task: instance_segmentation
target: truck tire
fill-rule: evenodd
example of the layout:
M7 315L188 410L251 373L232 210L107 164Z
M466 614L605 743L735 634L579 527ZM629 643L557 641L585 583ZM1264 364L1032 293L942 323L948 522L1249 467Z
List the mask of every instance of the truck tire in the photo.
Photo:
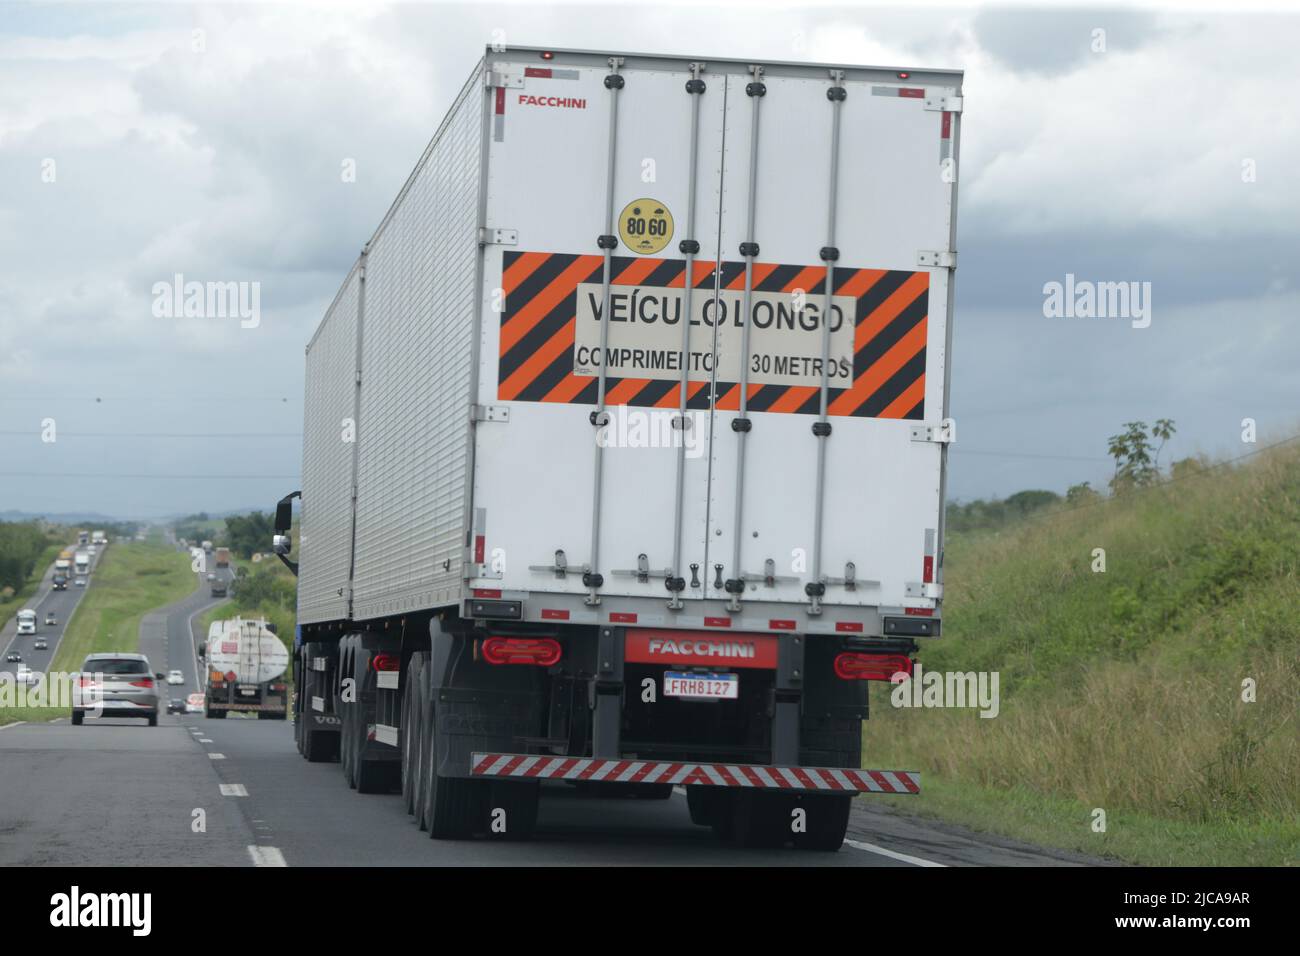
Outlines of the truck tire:
M80 711L73 711L71 715L71 723L75 726L82 726L84 719L84 712Z
M699 785L690 785L685 787L689 814L692 823L701 826L712 826L719 815L720 811L726 811L725 800L726 792L718 788Z
M791 827L795 799L783 793L742 790L733 795L732 808L732 838L736 845L747 848L774 848L782 846L794 836Z
M156 727L158 723L158 716L157 712L152 714L147 717L148 722L148 726L152 727Z
M340 760L342 772L350 788L356 789L355 769L357 749L357 721L360 705L357 701L346 702L340 693L336 710L341 722L340 741ZM351 637L345 637L339 640L339 668L340 680L350 678L354 681L353 694L357 694L355 660L352 652L357 641Z
M491 781L487 789L487 806L486 827L488 838L504 841L525 841L531 839L535 831L540 797L540 782L501 781Z
M424 679L424 652L418 652L411 655L401 681L402 704L400 733L401 755L401 788L404 804L408 814L415 814L417 785L419 777L418 722L418 695L417 691Z
M310 717L304 723L304 755L308 762L328 762L337 758L339 737L337 733L313 729L310 725Z
M648 800L666 800L671 798L673 794L673 784L665 784L641 783L634 785L633 795L639 799Z
M847 830L853 797L849 795L815 795L801 800L800 804L807 812L805 832L793 834L795 848L834 853L842 847Z
M472 836L481 817L483 790L477 781L440 775L437 771L442 751L436 718L436 705L429 683L425 680L420 687L421 711L421 792L417 798L421 809L421 828L427 830L431 839L463 839Z
M224 719L227 712L223 710L219 711L213 711L205 709L205 718L212 719Z

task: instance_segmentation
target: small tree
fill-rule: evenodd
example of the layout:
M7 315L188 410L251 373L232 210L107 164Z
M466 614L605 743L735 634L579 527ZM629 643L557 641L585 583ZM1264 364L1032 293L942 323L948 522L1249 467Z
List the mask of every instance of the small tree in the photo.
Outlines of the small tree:
M1141 421L1125 423L1125 431L1108 438L1108 452L1115 460L1115 472L1110 483L1113 492L1132 487L1143 487L1154 483L1159 477L1158 457L1164 446L1176 431L1172 419L1159 419L1148 434L1146 423ZM1159 439L1160 444L1153 449L1152 440Z

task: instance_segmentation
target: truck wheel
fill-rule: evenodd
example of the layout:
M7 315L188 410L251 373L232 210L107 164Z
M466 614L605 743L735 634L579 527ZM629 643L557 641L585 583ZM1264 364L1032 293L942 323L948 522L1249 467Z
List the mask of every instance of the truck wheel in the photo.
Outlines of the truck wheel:
M340 694L336 710L341 721L340 748L340 760L342 772L351 789L356 789L355 767L357 748L357 711L361 708L358 702L345 702ZM341 679L350 678L354 681L354 695L357 691L355 667L355 661L351 653L355 641L350 637L345 637L339 640L339 671Z
M339 735L335 732L328 732L311 728L310 723L312 718L308 717L305 722L309 725L304 727L304 755L309 762L328 762L337 758Z
M205 710L205 718L212 719L225 719L227 711L215 711Z
M431 688L422 685L423 708L421 761L423 824L432 839L463 839L471 836L479 819L483 793L478 781L441 776L437 771L442 752L441 738L436 721L436 707Z
M793 837L791 828L794 799L784 794L745 790L734 794L732 812L732 838L737 845L748 848L774 848L782 846Z
M800 804L806 811L806 832L793 834L796 848L828 852L838 851L842 846L847 830L853 797L849 795L819 796L806 797Z
M401 785L404 804L409 814L415 814L419 775L419 699L418 690L424 679L424 653L418 652L411 655L401 681L402 701L401 724Z
M71 715L71 723L75 726L82 726L84 719L84 712L80 711L74 711Z
M535 830L538 812L540 792L540 782L491 781L487 789L487 817L486 830L489 838L506 841L523 841L531 839ZM471 783L475 781L459 781Z
M670 799L673 793L673 784L656 784L642 783L635 785L634 794L636 798L647 800L665 800Z
M698 785L691 785L685 787L691 823L701 826L712 826L720 815L720 809L725 811L725 801L726 793L716 788Z
M148 716L148 726L152 727L156 727L158 723L158 717L157 712Z

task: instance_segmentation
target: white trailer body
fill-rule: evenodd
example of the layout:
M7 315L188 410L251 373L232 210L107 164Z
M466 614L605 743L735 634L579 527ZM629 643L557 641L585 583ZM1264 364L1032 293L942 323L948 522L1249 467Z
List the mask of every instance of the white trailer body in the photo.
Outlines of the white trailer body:
M613 92L607 55L523 50L488 52L347 280L308 349L299 621L372 620L442 606L469 608L476 594L519 604L521 619L763 631L886 633L885 617L916 621L918 634L936 633L942 589L941 551L957 155L962 102L960 73L772 64L760 73L763 95L747 95L756 79L748 64L655 57L623 56ZM599 320L605 303L603 235L610 235L610 322ZM832 265L831 332L823 334L827 264ZM694 285L688 305L683 289L688 257ZM687 428L674 426L684 389ZM707 86L698 98L685 91L693 78ZM750 328L739 320L748 297Z
M299 564L290 561L293 492L277 505L275 551L299 577L294 664L296 744L308 761L339 760L352 787L367 793L402 784L409 809L435 838L491 833L489 809L508 809L511 839L532 830L541 779L599 782L662 797L685 785L692 819L749 846L788 842L792 809L807 809L809 826L793 843L837 850L857 792L918 793L915 771L861 769L868 682L910 673L918 639L939 636L956 186L962 97L961 73L489 48L328 309L307 350Z
M84 551L77 551L74 557L75 570L77 574L82 575L88 573L89 568L90 556L88 552Z

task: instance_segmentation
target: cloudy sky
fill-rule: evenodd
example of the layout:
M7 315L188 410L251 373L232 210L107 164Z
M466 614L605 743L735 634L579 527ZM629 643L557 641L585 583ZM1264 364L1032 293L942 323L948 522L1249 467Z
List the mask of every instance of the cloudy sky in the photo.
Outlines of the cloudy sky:
M964 69L965 83L952 410L959 426L949 488L960 499L1107 480L1106 438L1130 419L1174 418L1180 432L1166 454L1242 455L1241 419L1257 420L1262 442L1300 430L1300 114L1299 17L1269 11L1224 14L1205 7L1068 8L638 3L577 6L414 3L296 4L0 4L0 509L44 513L91 510L136 518L267 505L298 484L304 346L365 239L371 234L481 52L494 37L525 45ZM174 275L261 283L261 324L155 317L152 286ZM1151 283L1151 325L1135 329L1127 319L1045 318L1043 285L1066 278ZM355 160L356 182L340 181L343 160ZM44 420L54 420L58 441L41 441Z

